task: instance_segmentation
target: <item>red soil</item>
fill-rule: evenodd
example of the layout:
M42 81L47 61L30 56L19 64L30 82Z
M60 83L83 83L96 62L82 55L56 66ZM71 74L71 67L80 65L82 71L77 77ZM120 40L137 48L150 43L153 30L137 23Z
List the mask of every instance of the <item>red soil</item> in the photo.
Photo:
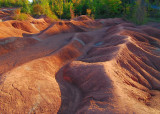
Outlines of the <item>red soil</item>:
M41 32L39 36L40 38L44 38L57 34L63 33L76 32L83 32L85 31L81 28L75 25L71 22L67 21L69 22L65 22L61 21L63 22L57 22L52 25L47 29Z
M24 38L26 37L22 38L15 38L11 37L13 38L9 38L1 39L0 42L0 48L1 52L0 50L0 55L7 53L20 48L24 48L26 46L32 45L38 42L38 41L32 38Z
M47 27L51 24L47 22L43 19L33 19L31 18L30 20L26 21L9 20L8 21L0 22L0 39L11 37L23 37L24 32L26 34L33 34L38 33L43 30L47 28Z
M44 19L24 22L12 21L2 22L0 28L8 30L8 34L2 35L3 40L0 40L0 105L0 113L43 113L51 114L56 113L75 114L92 114L121 113L143 113L148 114L152 113L156 114L160 113L160 62L160 30L150 26L136 26L121 19L113 19L93 20L85 16L82 16L70 21L55 22L45 29L48 24ZM33 34L28 37L23 37L22 33ZM35 27L31 26L32 22L40 31L36 31ZM14 35L20 36L24 38L13 38ZM16 23L14 27L12 23ZM20 31L16 33L12 31Z

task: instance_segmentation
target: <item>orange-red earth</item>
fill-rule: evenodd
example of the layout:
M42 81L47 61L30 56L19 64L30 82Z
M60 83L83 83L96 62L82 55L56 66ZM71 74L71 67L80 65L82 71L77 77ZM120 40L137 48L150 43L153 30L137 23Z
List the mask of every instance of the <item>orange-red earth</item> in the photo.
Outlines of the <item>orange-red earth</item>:
M5 114L34 114L32 113L41 114L53 114L57 113L62 114L98 114L119 113L160 114L160 29L149 25L137 26L124 20L119 18L111 19L103 19L93 20L86 16L81 16L69 21L57 21L51 22L44 18L38 19L31 19L27 21L21 21L11 20L0 22L0 113Z

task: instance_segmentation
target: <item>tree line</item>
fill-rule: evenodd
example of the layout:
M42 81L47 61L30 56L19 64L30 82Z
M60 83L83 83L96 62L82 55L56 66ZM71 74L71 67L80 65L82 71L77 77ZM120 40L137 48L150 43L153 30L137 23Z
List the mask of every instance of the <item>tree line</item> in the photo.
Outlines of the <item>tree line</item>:
M159 7L160 5L160 1L158 0L35 0L31 3L27 0L0 0L0 7L20 7L22 13L31 14L29 15L35 16L44 15L48 16L52 18L57 18L55 17L66 19L74 18L75 16L84 15L88 15L94 18L100 18L117 17L134 18L132 19L139 17L139 18L143 17L142 19L139 20L143 21L146 16L150 17L148 16L160 17L159 11L160 13L160 8L153 8L153 6Z

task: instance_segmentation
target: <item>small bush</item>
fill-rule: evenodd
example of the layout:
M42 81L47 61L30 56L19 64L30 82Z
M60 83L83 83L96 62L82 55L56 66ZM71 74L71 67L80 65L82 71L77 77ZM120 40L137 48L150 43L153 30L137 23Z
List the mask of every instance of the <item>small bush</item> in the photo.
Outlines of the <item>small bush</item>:
M44 13L43 8L41 5L37 4L36 3L33 7L33 14L36 15L42 15Z
M91 9L87 9L86 11L88 16L91 16L91 11L92 13Z
M57 21L59 20L57 16L54 14L46 16L52 20Z
M16 15L20 14L21 13L21 9L19 8L15 10L14 13Z
M13 17L14 20L18 20L23 21L28 19L28 15L24 13L19 13L21 14L15 14Z

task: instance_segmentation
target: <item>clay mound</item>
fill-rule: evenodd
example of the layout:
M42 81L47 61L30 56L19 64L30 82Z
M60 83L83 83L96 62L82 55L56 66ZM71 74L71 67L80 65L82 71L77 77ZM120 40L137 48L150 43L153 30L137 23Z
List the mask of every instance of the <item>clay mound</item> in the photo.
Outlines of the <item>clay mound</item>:
M56 34L65 33L70 33L68 32L72 33L79 32L91 31L100 27L101 27L101 24L100 23L93 20L86 16L81 16L76 18L80 19L78 18L82 19L80 21L75 19L74 19L70 21L65 21L55 22L46 29L39 34L38 33L38 37L42 38L42 39Z
M105 23L101 22L102 26L97 25L94 23L100 23L101 20L91 21L80 20L80 21L74 20L68 21L56 22L43 31L31 38L44 38L39 42L37 41L31 45L27 46L30 41L27 40L14 42L9 43L5 46L16 46L21 48L6 53L0 56L0 105L0 113L40 113L81 114L85 113L90 114L125 113L160 113L160 64L160 48L159 29L146 26L139 26L139 27L120 19L110 19L105 21ZM24 47L16 43L19 43L26 42ZM10 22L8 26L12 26ZM150 32L153 28L154 32ZM34 24L38 23L36 20ZM3 27L7 25L4 23Z
M71 21L74 25L78 26L84 30L87 31L91 31L98 28L101 28L101 23L94 21L95 20L89 21L77 21L71 20Z
M0 39L11 37L22 37L23 32L24 33L28 33L22 30L16 29L12 27L0 27Z
M38 42L38 41L32 38L7 38L5 39L1 39L0 42L0 55L5 54L12 51L17 49L24 48L26 46L32 45Z
M81 55L81 50L83 49L83 45L73 38L68 45L67 45L63 47L58 51L53 52L50 56L37 59L22 65L10 71L10 73L5 73L5 74L1 76L1 82L4 83L0 85L1 91L0 95L1 97L0 101L1 105L1 113L6 112L10 113L12 112L17 113L15 112L24 113L22 112L29 113L57 113L60 107L61 103L61 94L59 86L57 82L56 83L55 75L58 70L64 65L70 61ZM12 96L8 96L8 94L15 94ZM39 45L41 44L36 44ZM8 103L11 102L13 103Z
M160 24L157 22L158 23L154 22L150 22L146 25L152 27L159 29L160 29Z
M62 33L77 32L84 32L84 30L80 27L76 25L75 26L72 22L68 21L63 21L61 22L56 22L56 23L52 25L48 28L40 33L39 37L43 38L51 36L57 34Z
M0 15L3 15L5 13L2 11L0 11Z
M141 26L140 28L149 35L155 37L159 39L160 35L160 29L155 28L148 26ZM151 31L152 31L152 32L151 33Z
M120 18L113 18L115 19L110 18L108 19L101 19L97 21L103 24L103 26L112 26L117 25L122 23L126 23L127 22Z
M159 113L160 109L158 103L160 100L158 97L160 96L159 90L160 88L160 59L159 57L160 53L156 50L160 48L156 45L152 44L152 42L157 42L158 45L160 40L154 37L141 33L141 29L139 33L134 31L135 29L128 31L125 26L120 25L108 30L106 37L98 40L98 42L103 42L100 46L93 47L88 51L87 55L78 61L74 61L67 65L63 69L63 79L76 86L79 91L79 98L75 98L78 102L76 113L124 113L147 113ZM70 109L68 101L70 101L68 96L73 96L73 93L67 94L62 92L62 96L67 96L63 103L68 104L68 108L63 109L64 105L62 104L60 111L62 113L66 112L71 113L69 109ZM58 78L62 75L58 74L57 77L62 85L63 81ZM62 91L66 91L67 87L60 90ZM107 43L103 41L107 39ZM79 62L83 60L85 62ZM66 85L64 82L64 87Z
M43 19L39 20L41 19L31 19L33 20L25 21L20 21L14 20L13 22L13 20L2 22L0 22L0 39L10 37L22 37L23 35L23 33L29 34L38 33L42 30L46 29L49 25L49 23L46 23Z
M2 19L7 16L9 15L9 14L2 11L0 11L0 19Z
M71 20L72 23L76 25L81 27L87 31L90 30L92 30L96 28L100 28L102 26L100 22L96 21L85 15L81 15L83 16L80 16L76 18Z
M82 16L77 16L79 17L73 19L71 20L80 21L93 21L91 18L85 15L80 15Z
M36 33L39 31L37 30L32 26L31 25L29 22L24 22L26 23L19 21L12 21L11 24L14 28L18 29L31 33Z
M51 23L49 20L48 18L48 20L45 18L42 18L38 19L34 19L31 21L30 22L31 24L35 24L32 26L35 26L38 30L39 31L45 30Z
M4 21L11 20L13 15L14 15L14 11L18 8L1 8L0 11L0 19L2 19Z

